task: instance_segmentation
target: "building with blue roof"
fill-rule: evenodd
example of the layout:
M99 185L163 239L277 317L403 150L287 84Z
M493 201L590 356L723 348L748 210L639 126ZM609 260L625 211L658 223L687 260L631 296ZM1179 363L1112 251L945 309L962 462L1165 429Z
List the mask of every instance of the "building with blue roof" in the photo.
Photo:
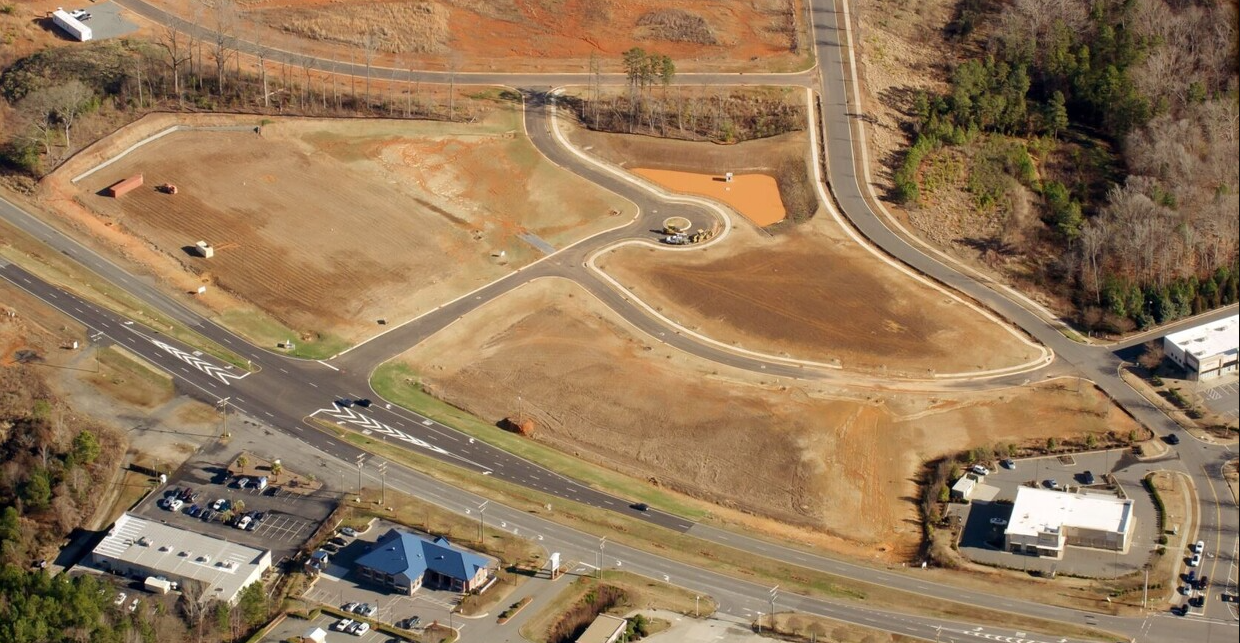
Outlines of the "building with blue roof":
M373 548L355 561L357 571L364 578L398 593L411 595L424 584L434 588L466 592L482 588L491 576L491 562L483 556L458 548L442 537L431 539L405 531L390 529L378 540Z

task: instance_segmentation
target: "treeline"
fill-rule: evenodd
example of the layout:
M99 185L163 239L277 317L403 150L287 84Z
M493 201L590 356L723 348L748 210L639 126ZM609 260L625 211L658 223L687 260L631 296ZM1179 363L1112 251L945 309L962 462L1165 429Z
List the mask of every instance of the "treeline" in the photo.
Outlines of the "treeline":
M0 506L0 563L28 567L38 558L42 558L72 530L83 525L98 509L96 505L111 473L119 464L124 448L121 438L112 430L89 422L72 414L56 401L41 379L29 373L30 366L21 365L0 370L0 435Z
M450 120L475 120L487 109L485 100L457 96L455 85L433 86L372 76L368 57L365 77L343 76L311 70L308 60L300 65L271 61L266 54L244 58L230 45L231 39L198 40L169 28L150 41L136 40L106 41L46 49L15 62L0 75L0 96L11 109L4 118L4 138L0 142L0 165L38 177L90 141L115 129L117 121L134 118L149 111L209 111L318 116L364 116ZM85 136L72 136L85 129Z
M914 142L894 176L895 198L912 205L922 200L922 163L947 145L982 150L993 136L1011 139L1020 151L973 162L968 188L979 210L994 206L996 184L1001 192L1022 185L1037 197L1045 232L1019 250L1037 267L1036 281L1061 285L1083 320L1095 328L1122 331L1172 319L1200 307L1235 301L1240 175L1237 169L1236 13L1228 3L1169 3L1164 0L963 0L946 32L964 48L981 52L953 66L947 95L920 94L914 102ZM997 171L1012 178L1005 183L973 175ZM1106 146L1118 145L1123 157L1107 162ZM1052 158L1062 167L1046 177ZM1138 306L1133 291L1143 293Z

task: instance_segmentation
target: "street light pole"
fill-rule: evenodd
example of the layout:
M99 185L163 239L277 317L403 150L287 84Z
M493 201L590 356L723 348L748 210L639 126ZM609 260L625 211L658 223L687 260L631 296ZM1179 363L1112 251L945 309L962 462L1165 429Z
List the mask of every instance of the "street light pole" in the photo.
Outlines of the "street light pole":
M482 503L478 508L479 512L479 522L478 541L480 545L484 542L485 519L485 510L490 501L488 500Z
M362 493L363 486L362 471L364 462L366 458L366 454L358 454L356 463L358 470L358 490L357 495L360 500Z
M221 439L226 439L230 437L227 427L227 419L228 415L227 410L231 397L226 397L217 401L217 406L221 408L222 418L222 426Z
M386 471L388 464L387 460L376 465L381 477L381 506L386 506Z
M596 578L601 578L601 570L603 562L603 555L606 539L606 537L602 537L599 542L599 547L596 562L597 562L596 571Z
M778 595L778 584L769 591L769 605L770 609L769 613L770 623L770 629L774 632L774 624L775 602Z

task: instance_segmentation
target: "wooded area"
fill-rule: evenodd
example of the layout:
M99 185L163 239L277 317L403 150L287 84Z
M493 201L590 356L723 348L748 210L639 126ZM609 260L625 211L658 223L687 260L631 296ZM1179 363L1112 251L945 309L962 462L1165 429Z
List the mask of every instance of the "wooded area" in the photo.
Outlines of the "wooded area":
M996 239L992 246L1024 256L1034 282L1073 302L1078 320L1089 329L1123 333L1236 301L1240 229L1236 16L1234 3L1151 0L961 0L946 34L970 55L950 67L950 93L916 98L913 143L895 174L895 198L916 208L927 180L925 162L946 148L965 148L972 159L967 186L978 210L993 209L1024 189L1036 196L1045 228L1035 239Z

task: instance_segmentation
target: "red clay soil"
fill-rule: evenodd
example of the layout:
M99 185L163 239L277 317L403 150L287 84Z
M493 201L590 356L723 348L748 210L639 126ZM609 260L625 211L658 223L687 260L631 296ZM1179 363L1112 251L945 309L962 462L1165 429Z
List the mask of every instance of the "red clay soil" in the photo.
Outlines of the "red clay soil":
M780 197L775 177L761 174L748 174L734 175L732 182L727 182L723 175L710 175L677 171L634 168L633 172L674 192L708 197L726 204L758 226L770 225L783 220L787 214Z

